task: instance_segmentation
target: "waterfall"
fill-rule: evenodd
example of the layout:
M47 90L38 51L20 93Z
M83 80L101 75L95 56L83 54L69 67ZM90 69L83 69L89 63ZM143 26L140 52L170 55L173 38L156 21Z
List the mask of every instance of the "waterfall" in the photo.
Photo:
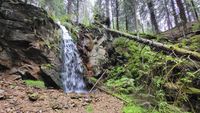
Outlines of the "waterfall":
M64 91L67 93L75 92L76 93L85 93L86 91L86 86L84 82L83 76L84 70L82 62L78 52L78 50L75 43L74 44L73 40L69 34L67 30L63 25L59 25L62 30L62 44L61 42L62 50L61 48L62 61L61 78L63 86Z

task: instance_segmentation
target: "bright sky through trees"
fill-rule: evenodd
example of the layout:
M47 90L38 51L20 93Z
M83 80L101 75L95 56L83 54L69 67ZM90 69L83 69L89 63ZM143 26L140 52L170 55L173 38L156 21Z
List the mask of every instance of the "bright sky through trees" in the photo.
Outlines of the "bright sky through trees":
M96 0L89 0L94 7Z

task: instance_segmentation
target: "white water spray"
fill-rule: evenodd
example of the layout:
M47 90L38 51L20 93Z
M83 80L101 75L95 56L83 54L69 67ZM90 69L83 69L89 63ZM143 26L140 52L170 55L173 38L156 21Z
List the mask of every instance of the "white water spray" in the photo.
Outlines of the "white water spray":
M62 68L61 77L63 85L63 88L66 93L72 93L70 92L81 93L85 93L86 91L86 86L83 77L84 70L82 62L78 53L78 50L67 30L64 26L59 24L59 25L62 30L62 39L63 39L61 44L62 46Z

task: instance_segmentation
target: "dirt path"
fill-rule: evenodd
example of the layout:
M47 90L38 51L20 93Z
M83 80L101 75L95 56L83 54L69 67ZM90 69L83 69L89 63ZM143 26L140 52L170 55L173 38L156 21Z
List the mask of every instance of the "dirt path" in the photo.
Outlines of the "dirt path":
M4 81L0 80L0 113L37 113L89 113L120 113L123 106L123 102L122 102L114 97L113 97L102 92L96 91L95 93L91 94L84 95L70 94L64 94L63 91L59 90L49 89L42 89L30 87L26 86L23 82L23 81Z

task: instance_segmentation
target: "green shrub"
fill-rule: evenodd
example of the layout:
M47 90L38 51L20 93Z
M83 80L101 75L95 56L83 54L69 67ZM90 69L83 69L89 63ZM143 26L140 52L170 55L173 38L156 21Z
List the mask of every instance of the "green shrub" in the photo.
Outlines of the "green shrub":
M116 52L120 55L126 57L128 61L121 64L117 64L110 69L106 83L106 86L116 93L121 95L129 95L141 93L149 93L155 97L153 103L154 101L158 102L154 110L148 109L148 113L178 113L183 112L175 105L182 105L178 104L172 105L168 104L166 100L166 96L174 96L168 93L164 84L171 83L178 86L190 86L192 81L196 78L199 73L198 71L194 71L194 64L189 63L187 60L180 58L164 55L160 52L156 52L152 51L150 47L145 45L139 44L131 40L121 37L115 39L113 43ZM126 113L140 113L147 112L143 108L136 106L131 102L130 105L124 107L123 112ZM178 87L180 91L176 98L177 99L175 103L181 103L187 99L187 94L183 92L181 88ZM196 36L191 38L191 40L184 40L183 43L184 47L186 45L192 48L190 42L192 42L194 47L198 48L199 44L194 45L194 43L198 42L198 36ZM195 93L200 92L195 89ZM186 94L183 96L179 94L184 94L182 93ZM134 101L131 97L130 99Z
M114 80L116 79L109 79L106 83L107 86L111 89L112 89L117 92L120 93L130 94L131 93L134 91L134 79L123 77L119 79Z

